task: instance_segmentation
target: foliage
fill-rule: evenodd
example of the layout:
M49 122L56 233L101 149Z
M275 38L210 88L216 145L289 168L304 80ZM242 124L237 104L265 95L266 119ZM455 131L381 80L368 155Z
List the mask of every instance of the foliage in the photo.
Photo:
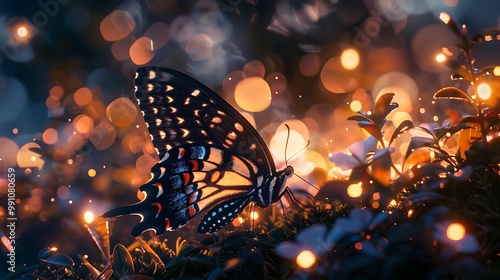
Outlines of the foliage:
M402 122L390 136L386 135L387 115L399 106L392 101L394 94L389 92L379 98L370 112L360 112L350 118L370 135L366 140L352 144L346 152L333 152L329 158L340 168L351 171L347 178L338 177L325 184L317 197L315 206L307 211L292 210L284 217L265 217L251 230L221 231L200 242L178 240L175 250L167 247L166 242L138 240L127 248L118 243L110 256L101 248L106 263L93 263L81 256L79 266L68 256L45 249L40 252L37 265L27 266L8 277L12 279L124 279L202 278L281 279L285 278L376 279L414 278L419 279L479 279L500 277L500 188L500 145L499 108L482 94L480 86L493 79L494 68L475 69L472 48L481 42L494 40L500 31L496 29L489 29L469 39L465 25L460 27L444 12L439 17L454 33L460 42L454 51L443 47L444 63L455 71L451 79L468 81L473 89L469 94L456 87L443 88L434 94L434 99L451 99L470 104L474 111L456 123L415 125L409 120ZM300 256L305 250L314 253L310 266L299 266ZM393 157L393 152L405 140L408 149L401 159ZM97 244L110 238L93 237ZM456 142L456 150L446 144L451 141ZM109 233L100 231L102 237Z

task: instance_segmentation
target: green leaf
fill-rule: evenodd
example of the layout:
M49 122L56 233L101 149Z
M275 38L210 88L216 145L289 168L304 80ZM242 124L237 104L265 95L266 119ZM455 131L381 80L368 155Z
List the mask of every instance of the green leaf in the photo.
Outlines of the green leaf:
M454 87L446 87L437 91L434 95L434 99L450 99L466 101L475 106L475 103L473 99L463 91L461 89Z
M443 137L450 137L454 134L465 129L469 129L473 127L463 124L457 124L457 125L450 127L440 127L434 130L436 138L439 139L440 139ZM446 134L450 133L449 134L449 135Z
M410 129L414 127L413 123L409 120L404 120L404 121L400 123L400 124L396 129L393 134L390 140L389 145L391 145L391 143L401 135L404 133L405 133Z
M358 123L359 126L364 129L376 139L380 142L384 140L383 139L382 133L379 126L371 123L367 124L362 123Z
M434 139L433 138L419 137L412 137L408 146L408 148L405 157L405 162L408 158L416 149L424 147L428 147L435 148L436 144Z
M119 278L121 278L127 275L135 273L134 269L134 265L132 257L128 250L127 251L126 247L121 244L118 244L114 247L113 252L113 261L112 266L115 273L118 277Z
M386 93L379 97L376 102L374 107L372 116L371 118L375 124L380 125L378 126L382 125L384 120L389 113L395 109L399 107L397 103L391 103L392 100L395 94L396 93Z
M159 264L164 266L164 264L160 257L156 254L156 253L142 238L138 237L136 237L136 240L144 251L153 259Z
M364 115L354 115L347 118L347 120L350 120L360 122L364 121L367 122L371 122L370 118Z
M207 280L218 279L223 275L224 271L224 269L220 267L215 267L206 278Z
M233 259L229 259L224 265L224 271L228 271L233 269L240 265L243 261L241 259L237 258L231 258Z
M373 158L372 165L372 176L380 183L385 186L389 185L391 181L391 172L392 160L390 154L390 150L387 148L383 148L385 149L376 150Z
M46 259L51 252L52 252L50 248L48 247L41 249L38 254L38 259Z
M64 254L60 253L58 253L51 256L43 261L51 265L54 265L66 267L70 267L74 265L74 261L68 256Z
M18 279L24 274L30 273L31 272L40 266L38 264L29 266L27 266L24 264L23 264L15 267L14 272L10 272L7 276L6 280L13 280Z
M199 254L201 253L188 257L189 261L194 262L198 264L205 265L215 266L215 259L203 254Z
M167 270L168 269L183 263L186 261L184 257L176 257L172 258L166 265Z

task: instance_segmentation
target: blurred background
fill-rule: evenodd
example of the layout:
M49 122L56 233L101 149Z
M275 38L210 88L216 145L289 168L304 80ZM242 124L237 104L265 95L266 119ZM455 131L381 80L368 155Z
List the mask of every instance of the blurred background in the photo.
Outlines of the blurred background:
M246 0L190 1L133 0L121 1L41 0L37 1L1 1L0 6L0 186L0 234L2 241L0 261L6 263L7 171L10 166L16 169L16 264L32 263L41 247L53 247L73 257L77 254L100 255L83 225L109 209L138 201L142 197L137 188L150 178L149 168L158 160L133 95L134 70L141 65L165 66L187 73L206 84L220 94L254 125L268 144L279 170L285 166L286 123L292 128L287 156L304 148L308 140L312 143L289 161L296 171L310 182L320 187L328 179L346 176L327 159L330 152L345 150L349 145L367 137L356 124L345 119L360 110L369 111L378 95L393 91L400 109L390 114L386 131L390 131L407 118L415 123L434 122L440 124L457 121L464 112L474 112L458 103L432 101L432 94L442 86L455 85L467 90L468 85L450 81L450 70L438 62L442 47L453 46L456 42L452 32L438 19L439 11L448 12L458 23L466 23L470 36L488 27L499 27L500 6L497 1L447 0L352 0L268 1ZM117 219L112 225L112 242L131 243L130 230L138 222L137 216ZM497 41L473 49L479 67L500 65ZM176 237L195 238L196 221L181 230L163 235L174 242ZM292 190L307 192L314 196L318 191L296 178L288 181ZM399 147L393 156L401 157L408 147Z

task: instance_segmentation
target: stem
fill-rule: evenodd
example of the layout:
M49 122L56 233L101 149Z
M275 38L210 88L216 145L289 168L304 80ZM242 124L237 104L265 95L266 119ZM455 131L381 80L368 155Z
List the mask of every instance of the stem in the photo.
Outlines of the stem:
M485 147L487 144L486 134L485 120L484 116L482 112L482 104L479 97L478 92L477 77L474 68L472 56L472 50L471 48L468 44L466 47L466 51L464 50L465 55L468 63L467 67L468 67L471 74L472 79L471 83L473 87L473 95L476 105L476 109L480 124L480 131Z

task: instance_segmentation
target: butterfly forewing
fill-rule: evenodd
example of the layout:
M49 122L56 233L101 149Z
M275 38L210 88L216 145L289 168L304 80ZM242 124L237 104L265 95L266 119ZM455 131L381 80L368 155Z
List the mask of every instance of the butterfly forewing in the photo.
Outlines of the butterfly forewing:
M175 146L179 146L187 143L192 144L209 144L234 151L243 157L254 161L261 166L264 173L270 175L275 169L272 158L264 142L258 133L246 119L217 94L207 87L186 75L171 69L156 67L142 67L137 70L137 76L135 80L136 90L136 97L152 138L153 143L161 159L168 150Z

